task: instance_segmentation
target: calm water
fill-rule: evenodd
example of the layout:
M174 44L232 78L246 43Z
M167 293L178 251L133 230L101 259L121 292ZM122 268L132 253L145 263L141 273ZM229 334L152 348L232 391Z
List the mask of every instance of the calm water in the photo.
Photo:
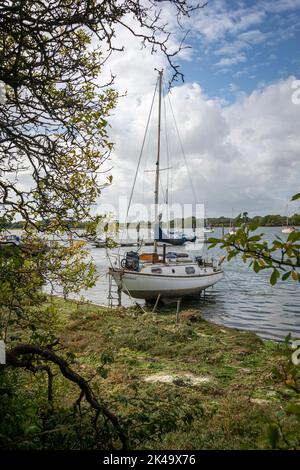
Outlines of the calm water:
M190 305L194 308L199 308L205 318L213 322L231 327L250 330L254 331L264 338L270 338L281 340L290 332L293 338L300 338L300 284L295 282L278 282L275 287L270 286L268 271L263 271L257 274L245 266L239 257L228 262L224 261L224 279L214 286L206 290L206 298ZM83 297L97 304L107 305L108 287L107 268L109 263L104 249L89 246L91 255L95 262L100 276L95 286L91 289L82 293ZM281 228L268 228L264 227L258 230L264 233L266 239L273 240L277 234L284 239L286 235L281 233ZM203 252L211 256L218 257L223 254L220 249L208 250L206 244ZM132 303L124 293L121 300L124 306ZM221 229L216 229L212 236L221 237ZM120 252L127 251L135 248L122 248ZM175 251L176 247L169 247L168 251ZM151 247L146 247L144 251L151 251ZM176 248L181 252L184 248Z
M274 288L270 285L268 271L256 274L245 266L241 260L237 258L231 260L230 263L224 262L223 266L225 275L222 281L206 291L206 299L193 304L193 308L198 306L204 317L211 321L231 327L256 331L263 338L272 338L281 340L290 332L294 338L300 338L300 284L293 282L279 282ZM100 276L95 287L83 293L84 297L98 304L107 304L108 286L108 280L106 276L106 268L108 264L106 257L105 250L91 247L91 254L97 266ZM286 237L279 228L264 228L258 231L265 232L265 239L274 239L275 235ZM223 254L219 249L209 250L205 247L204 251L210 256L218 257ZM125 305L130 305L130 299L124 294L121 301ZM213 236L221 236L221 230L217 228ZM169 247L170 252L175 248Z

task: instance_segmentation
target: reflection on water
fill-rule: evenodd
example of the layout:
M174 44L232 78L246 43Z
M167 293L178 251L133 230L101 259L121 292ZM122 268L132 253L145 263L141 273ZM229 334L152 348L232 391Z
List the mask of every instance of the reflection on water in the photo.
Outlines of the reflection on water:
M231 327L252 330L265 338L283 339L290 332L294 338L300 338L300 288L299 283L289 281L277 283L274 287L270 285L268 271L263 271L257 274L245 266L239 257L223 264L225 274L223 280L207 290L205 299L193 304L193 308L198 306L204 317L211 321ZM101 275L96 286L83 294L88 299L99 304L107 304L108 282L106 275L108 263L104 249L91 248L91 254ZM286 237L279 228L263 228L259 230L264 232L266 238L271 240L277 235ZM209 256L219 257L222 253L219 249L209 250L205 249ZM121 301L125 305L131 305L130 299L124 294ZM215 229L214 237L221 237L221 229ZM170 251L174 251L174 247L169 247ZM182 246L176 250L183 251ZM149 247L146 251L152 249Z

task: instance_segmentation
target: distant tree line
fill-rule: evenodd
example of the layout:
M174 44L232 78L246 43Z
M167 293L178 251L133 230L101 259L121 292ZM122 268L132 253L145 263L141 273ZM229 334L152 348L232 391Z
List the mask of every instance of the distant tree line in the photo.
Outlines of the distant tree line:
M287 221L287 217L277 214L269 214L264 216L256 216L251 218L247 216L247 221L250 223L254 223L260 226L282 226L286 225ZM239 217L232 219L228 217L220 216L222 217L207 218L207 225L215 227L219 227L222 226L226 227L237 224ZM25 225L25 221L21 220L20 221L10 222L5 224L3 228L8 229L22 229ZM300 226L300 214L297 213L289 217L289 225ZM87 225L87 222L84 221L80 222L76 222L76 224L68 224L70 229L85 229ZM140 228L143 228L148 225L147 222L140 222ZM128 225L132 227L137 225L133 223ZM47 223L45 220L44 222L45 226Z
M4 224L0 224L1 228L6 229L21 229L25 228L25 221L23 220L19 220L21 221L9 222L5 222ZM85 222L82 222L74 224L70 223L66 224L66 228L75 229L73 228L79 229L83 229L85 228L87 223ZM46 228L47 226L47 221L44 221L40 223Z
M248 222L258 224L258 226L282 226L286 225L287 221L287 217L277 214L270 214L263 216L254 216L253 218L247 217ZM240 219L237 217L232 220L227 217L219 217L217 218L208 218L208 225L217 226L229 226L231 222L231 224L235 224ZM289 225L293 225L298 226L300 225L300 214L295 214L289 217Z

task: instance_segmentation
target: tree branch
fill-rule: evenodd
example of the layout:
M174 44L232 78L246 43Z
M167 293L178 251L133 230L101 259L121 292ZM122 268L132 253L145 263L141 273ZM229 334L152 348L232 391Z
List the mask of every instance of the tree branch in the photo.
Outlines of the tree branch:
M116 431L124 449L128 449L128 442L126 433L122 428L115 414L112 413L106 406L98 401L87 381L81 376L70 368L67 362L49 349L27 344L21 344L7 351L6 360L8 365L16 367L22 367L30 370L34 372L37 370L46 370L44 366L34 366L32 361L38 357L48 362L50 362L58 366L63 376L77 385L81 391L81 396L84 396L89 404L96 412L96 416L100 413L110 421ZM18 358L26 356L21 360ZM48 390L48 397L49 395L49 388Z

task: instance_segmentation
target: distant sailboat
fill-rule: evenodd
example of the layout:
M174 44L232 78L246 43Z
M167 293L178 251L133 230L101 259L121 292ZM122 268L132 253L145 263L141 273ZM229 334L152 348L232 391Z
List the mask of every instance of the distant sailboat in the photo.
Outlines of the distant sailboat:
M206 212L204 208L204 226L203 230L204 234L208 233L212 233L214 232L214 228L208 224L208 220L205 213ZM204 206L205 208L205 205Z
M296 228L294 226L288 225L288 217L287 219L287 225L283 227L282 228L282 233L290 234L291 233L296 231Z
M230 220L229 233L229 235L235 235L237 232L237 230L233 223L233 208L232 210L232 216Z
M281 231L283 232L281 233L289 234L295 231L296 231L296 227L289 225L288 207L289 206L286 206L287 217L286 220L286 226L283 226Z
M212 233L214 232L214 228L208 224L207 218L203 229L204 234L205 233Z

